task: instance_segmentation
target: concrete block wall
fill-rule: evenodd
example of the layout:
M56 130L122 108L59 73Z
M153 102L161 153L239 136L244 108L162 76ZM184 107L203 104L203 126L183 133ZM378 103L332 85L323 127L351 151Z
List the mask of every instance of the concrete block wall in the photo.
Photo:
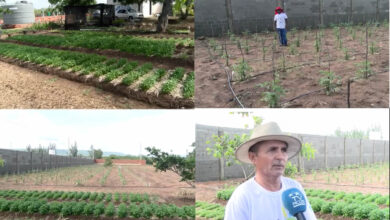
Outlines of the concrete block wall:
M55 168L75 166L94 164L94 161L90 159L80 158L75 158L63 156L42 154L22 151L17 151L5 149L0 149L0 155L5 162L4 167L0 167L0 175L4 174L21 173L27 172L33 170L43 170Z
M318 27L322 20L324 25L343 23L349 22L350 20L356 23L364 22L378 18L381 21L389 18L389 0L293 0L200 0L195 0L195 7L196 14L195 23L195 33L196 37L203 36L220 36L228 31L229 19L232 23L234 33L239 34L245 31L256 33L267 29L271 31L273 23L274 9L278 5L284 7L289 18L288 22L290 27L304 28L309 27ZM377 11L377 3L379 7Z
M290 159L292 163L307 171L310 170L319 170L329 168L333 168L345 165L368 164L372 163L385 162L389 162L389 141L377 140L367 140L351 139L340 137L323 136L302 134L291 134L299 138L304 143L311 143L316 150L315 159L308 160L297 156ZM223 133L232 135L236 134L240 135L245 133L249 135L251 130L246 129L219 127L196 124L196 173L195 177L196 181L206 181L219 180L220 176L220 161L207 153L206 148L213 146L212 136ZM243 177L242 168L238 165L229 166L224 165L225 179L234 178L239 178ZM251 165L243 166L248 173L251 169ZM210 144L205 143L211 140Z

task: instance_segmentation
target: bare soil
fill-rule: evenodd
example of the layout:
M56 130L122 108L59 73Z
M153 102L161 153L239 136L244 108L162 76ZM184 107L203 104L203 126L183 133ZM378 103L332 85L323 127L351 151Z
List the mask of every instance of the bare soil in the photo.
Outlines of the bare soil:
M19 182L16 184L14 179L17 177L10 177L6 182L4 176L1 177L0 189L30 190L53 191L73 191L96 192L108 192L113 193L117 192L122 193L146 193L150 195L158 195L160 203L173 203L179 206L184 205L193 205L195 201L195 188L193 188L184 182L180 182L180 176L170 171L164 172L155 172L154 167L147 165L120 165L122 170L121 172L126 182L123 184L119 175L118 166L114 165L113 167L102 170L102 165L95 165L94 169L95 175L90 179L79 185L75 184L76 181L82 177L82 175L87 175L87 171L79 172L76 170L73 172L66 172L70 180L56 181L53 176L44 178L44 182L42 184L36 185L33 177L28 178L28 175L39 175L37 174L20 174L26 177L23 183ZM110 174L107 178L105 184L101 186L100 181L107 169L112 169Z
M110 93L94 87L60 78L57 76L43 74L39 72L30 70L6 63L0 61L0 108L7 108L11 109L22 108L45 109L51 109L55 108L64 109L98 109L151 108L158 108L156 106Z
M290 46L286 47L279 46L277 42L273 53L272 46L274 37L273 33L265 33L249 36L237 36L241 41L241 51L238 47L236 42L226 38L219 38L200 40L196 40L195 62L196 76L196 107L239 107L228 87L227 76L223 74L226 63L225 59L220 56L223 52L221 46L225 47L225 39L227 52L229 56L229 66L228 71L231 75L234 66L243 58L249 64L252 69L246 80L241 81L233 74L233 89L245 107L268 107L267 103L262 100L262 95L266 90L259 85L262 83L273 80L273 74L275 69L279 71L281 84L285 91L285 96L281 98L282 107L298 107L313 108L336 107L347 107L347 80L353 78L358 69L357 64L365 61L366 48L365 37L365 29L361 27L354 27L356 33L354 39L346 28L341 28L342 47L340 48L332 29L324 29L321 52L317 54L314 47L316 30L304 31L297 31L294 35L290 32L288 37ZM388 27L370 27L369 48L368 61L372 64L371 68L376 73L368 79L359 79L351 84L350 101L351 107L372 107L377 108L389 106L389 74ZM337 92L329 96L323 91L317 91L323 88L319 84L319 80L322 76L319 71L329 71L329 64L331 71L340 77L341 86ZM216 42L216 50L207 47L211 41ZM373 43L376 52L371 55L370 48ZM264 54L261 39L264 39L266 51ZM349 58L345 60L345 49L348 50ZM291 46L296 44L299 34L300 46ZM247 53L244 48L245 44L249 45Z

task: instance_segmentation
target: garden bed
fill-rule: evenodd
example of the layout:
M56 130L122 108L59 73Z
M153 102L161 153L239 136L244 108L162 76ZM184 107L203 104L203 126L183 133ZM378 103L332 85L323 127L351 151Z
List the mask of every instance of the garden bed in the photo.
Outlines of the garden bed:
M196 40L197 53L195 62L197 79L197 87L209 88L207 94L197 93L197 97L202 96L199 107L240 107L232 92L245 107L352 107L388 107L389 84L388 73L389 69L388 32L388 23L383 24L371 24L366 30L366 26L336 26L326 29L292 30L288 33L289 47L278 46L276 34L266 32L255 34L244 33L241 37L230 34L222 38L212 38L205 40ZM331 85L328 91L325 85L327 78ZM210 106L212 99L216 101L216 106ZM232 89L228 88L228 81L230 81ZM348 80L352 81L348 90ZM224 92L216 91L223 87ZM366 53L368 58L366 63ZM364 77L366 72L368 77Z
M1 60L16 65L49 74L54 74L72 80L85 83L112 92L124 95L128 97L154 104L167 108L191 108L194 106L192 98L193 94L193 73L188 73L186 69L182 68L177 68L174 70L155 69L151 63L145 63L142 65L138 66L138 62L130 61L126 59L108 59L103 56L85 54L74 52L60 51L48 49L25 46L19 46L12 44L2 43Z

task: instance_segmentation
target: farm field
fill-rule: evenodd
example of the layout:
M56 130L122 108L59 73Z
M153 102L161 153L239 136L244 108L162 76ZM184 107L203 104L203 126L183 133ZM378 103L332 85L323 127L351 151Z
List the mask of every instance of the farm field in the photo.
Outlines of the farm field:
M57 108L77 109L86 108L99 109L132 108L158 108L158 107L147 103L135 100L119 95L104 91L95 87L75 82L56 76L43 74L39 72L2 62L0 62L0 81L5 83L0 84L0 100L1 98L0 108L27 108L50 109Z
M117 95L144 102L152 106L167 108L194 108L193 98L194 94L194 72L193 62L194 40L189 37L178 37L174 35L156 36L146 34L134 36L124 32L94 31L36 31L23 34L21 33L12 35L0 41L0 61L43 73L50 74L98 88ZM136 105L130 105L129 108L141 108Z
M318 219L342 219L346 220L353 219L389 219L389 190L388 186L389 172L389 163L377 164L370 166L366 166L350 168L344 168L332 171L320 171L302 176L301 174L293 178L300 182L304 188ZM227 202L237 185L244 181L243 179L231 179L233 180L202 182L196 183L197 191L196 196L197 200L196 205L196 209L197 219L223 219L224 208ZM341 176L337 183L337 175ZM366 182L361 182L362 178L365 178ZM330 182L326 181L330 175ZM316 179L311 179L314 175ZM355 178L360 180L355 182Z
M296 107L313 108L336 107L388 107L389 82L388 75L389 68L388 35L388 22L363 25L338 25L322 29L288 30L289 47L280 47L274 32L265 32L254 34L244 33L239 36L229 33L225 37L196 40L196 52L195 56L197 96L196 105L200 107ZM232 94L228 81L238 100ZM205 95L203 91L209 91Z
M140 217L162 219L191 219L195 215L194 204L194 189L187 184L180 181L180 177L169 171L165 173L155 172L153 166L143 165L115 165L111 167L105 167L101 165L91 165L87 166L63 168L50 170L42 172L35 172L16 175L3 175L0 179L0 205L1 209L0 216L17 216L24 217L24 215L31 217L38 215L60 216L78 219L82 216L86 218L103 217L110 219L114 217L136 219ZM29 207L34 203L33 207Z

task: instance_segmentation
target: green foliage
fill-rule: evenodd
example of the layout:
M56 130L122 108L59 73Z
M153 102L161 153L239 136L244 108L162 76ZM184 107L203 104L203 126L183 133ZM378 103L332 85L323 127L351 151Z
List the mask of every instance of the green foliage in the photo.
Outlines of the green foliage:
M108 217L112 217L114 216L116 211L115 206L111 203L106 207L105 212L105 216Z
M385 219L385 214L383 210L377 209L372 210L369 214L369 220L381 220Z
M163 85L161 89L161 93L164 94L169 94L177 87L178 81L175 79L170 79L166 81Z
M289 47L289 51L290 55L295 55L297 52L296 46L293 44L292 43Z
M284 172L284 176L290 177L293 178L298 171L297 167L294 165L293 165L289 160L286 164Z
M147 56L170 57L174 54L176 47L176 39L155 39L139 37L127 36L102 32L97 33L93 32L67 31L63 31L64 36L44 35L16 35L9 38L10 39L18 41L51 46L74 47L79 47L83 48L107 50L108 49L115 50L119 50L123 52Z
M320 71L320 73L324 76L320 78L319 83L319 84L325 88L327 96L338 91L339 90L338 86L340 83L340 77L335 75L335 73L331 71Z
M123 218L127 217L128 213L127 212L127 208L125 204L120 204L118 207L118 217Z
M356 203L352 203L348 205L343 208L343 216L348 217L353 217L354 215L355 210L359 208L360 206L360 205Z
M217 191L217 198L223 200L227 200L225 201L229 200L232 194L236 188L235 186L231 186L224 189L220 190Z
M347 48L344 48L343 50L344 54L344 58L345 60L349 60L350 56Z
M374 74L373 70L371 68L371 62L362 61L362 62L356 64L357 68L358 68L356 72L356 77L358 78L362 78L366 79L370 76Z
M372 204L367 204L359 207L355 210L353 218L354 217L356 219L367 219L369 217L369 213L374 210L377 209L377 206Z
M301 156L309 161L312 159L315 159L315 154L317 151L312 145L312 143L309 143L307 142L302 144L302 147L300 152Z
M189 185L194 186L193 183L195 172L195 149L185 157L182 157L177 155L169 154L158 149L154 147L147 147L146 149L149 153L148 155L153 162L153 166L158 170L164 172L170 170L181 176L181 181L186 181Z
M111 158L107 158L105 159L104 160L104 166L107 167L112 166L112 159Z
M343 202L338 202L340 203L336 203L333 208L332 211L332 215L337 216L342 216L343 214L343 209L347 204Z
M253 70L252 69L247 62L243 59L241 59L239 63L234 65L233 64L233 68L234 72L238 74L238 77L241 82L249 77L249 73Z
M239 162L235 157L235 151L238 146L243 143L250 138L247 134L246 134L230 136L229 134L224 134L220 136L216 135L212 135L212 140L214 144L210 147L206 148L208 154L212 154L214 158L224 158L227 165L228 166L232 165L234 163L239 163ZM212 142L207 140L206 144L210 144Z
M190 72L187 76L187 77L184 82L183 87L183 97L186 98L190 98L194 96L195 88L195 76L194 72Z
M281 97L283 97L285 93L285 91L281 85L280 86L280 82L278 78L276 78L276 79L272 81L266 82L259 84L259 86L266 89L262 96L263 96L262 101L264 101L269 104L268 105L269 107L274 108L280 107L280 101Z

